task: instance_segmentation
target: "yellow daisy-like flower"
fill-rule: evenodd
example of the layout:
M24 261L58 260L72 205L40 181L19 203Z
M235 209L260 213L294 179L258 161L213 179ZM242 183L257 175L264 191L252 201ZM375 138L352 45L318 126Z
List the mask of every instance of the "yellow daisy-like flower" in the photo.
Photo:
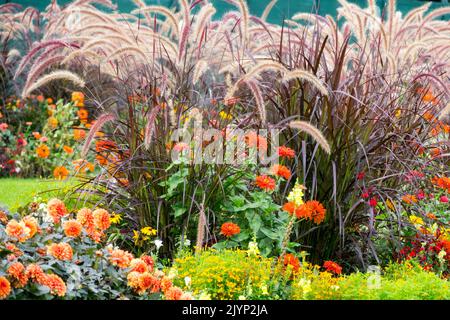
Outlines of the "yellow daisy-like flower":
M414 216L416 215L411 215L409 218L410 222L416 226L423 226L424 224L424 222L422 218L420 217Z
M220 117L225 120L232 120L233 118L234 117L230 114L224 111L221 111L219 114Z
M114 213L110 216L110 220L111 224L117 224L121 222L122 220L122 216L119 214Z
M143 234L149 236L155 236L157 234L157 230L152 228L153 227L148 226L146 227L145 227L140 230L142 233Z

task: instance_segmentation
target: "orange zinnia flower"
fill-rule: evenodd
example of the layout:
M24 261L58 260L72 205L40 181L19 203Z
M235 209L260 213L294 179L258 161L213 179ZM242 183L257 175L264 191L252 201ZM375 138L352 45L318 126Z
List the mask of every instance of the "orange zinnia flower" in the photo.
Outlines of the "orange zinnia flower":
M63 227L66 236L75 238L79 236L80 235L82 231L82 227L81 223L75 220L71 220L64 222Z
M287 212L292 215L295 211L296 207L294 202L288 202L283 205L282 210Z
M260 188L266 191L272 191L275 189L276 185L276 183L274 179L269 177L265 175L260 175L262 176L257 176L256 179L255 184Z
M103 231L109 228L110 226L110 216L108 212L104 209L96 209L93 213L95 227Z
M330 271L338 275L342 273L342 267L338 264L332 261L325 261L323 267L328 271Z
M48 158L49 154L50 156L50 151L48 147L44 144L42 145L40 145L36 150L36 154L37 152L38 157L43 158Z
M52 217L53 221L55 224L60 222L61 217L65 216L68 212L65 206L64 202L60 201L62 200L56 199L55 198L48 201L47 206L47 212L50 217Z
M69 154L72 154L74 150L72 147L65 145L64 144L63 149L64 151Z
M312 211L310 207L305 203L295 208L294 212L297 218L300 219L312 219Z
M289 158L294 158L295 156L295 152L294 150L290 148L285 146L282 146L278 148L278 154L280 157Z
M9 295L11 291L11 286L9 282L4 276L0 276L0 300L4 299L9 296Z
M437 177L432 178L431 182L435 185L444 190L445 190L450 193L450 178L448 177L439 177L435 176Z
M227 237L231 237L235 235L240 233L240 227L237 225L231 222L225 222L221 227L221 234Z
M86 133L85 130L81 129L74 129L73 131L74 139L77 141L79 141L85 138L86 137Z
M309 209L311 212L311 220L313 220L315 224L320 224L325 219L326 211L326 210L322 204L318 201L314 200L310 200L305 203L305 204Z
M402 196L402 201L406 203L406 204L410 204L417 203L418 201L416 196L414 195L407 194L407 195Z
M287 180L291 177L291 173L289 169L285 166L277 164L275 164L272 168L272 173Z
M54 177L58 180L65 180L69 174L69 171L63 166L59 166L55 168L53 172Z
M80 120L87 120L88 118L89 113L88 112L86 109L82 108L77 111L77 114Z
M73 255L73 251L71 246L67 243L53 243L47 247L47 254L52 256L57 259L63 261L68 261L72 260Z

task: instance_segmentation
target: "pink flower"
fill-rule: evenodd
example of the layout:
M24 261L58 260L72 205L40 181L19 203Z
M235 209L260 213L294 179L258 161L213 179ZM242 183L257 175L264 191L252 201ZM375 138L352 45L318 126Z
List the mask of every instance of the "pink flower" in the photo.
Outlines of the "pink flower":
M8 128L8 124L6 123L0 123L0 131L5 132Z
M440 197L440 202L444 203L448 203L449 201L448 197L443 195L443 196Z
M422 200L425 198L425 194L423 190L419 190L419 192L417 194L417 199Z
M41 137L39 140L44 143L48 141L48 138L44 136L45 137Z
M25 147L27 145L27 141L26 140L22 138L18 138L17 141L17 145L20 147Z
M178 152L180 152L184 150L188 150L189 149L189 145L187 143L181 142L179 143L178 143L173 147L173 151L174 150Z

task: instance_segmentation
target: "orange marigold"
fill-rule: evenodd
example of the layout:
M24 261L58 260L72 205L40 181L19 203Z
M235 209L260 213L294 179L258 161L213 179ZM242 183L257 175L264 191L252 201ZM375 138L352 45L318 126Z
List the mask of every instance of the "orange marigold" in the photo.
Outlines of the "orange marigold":
M225 222L221 227L221 234L227 237L231 237L232 236L240 233L240 227L237 225L231 222Z
M47 204L47 211L48 215L52 218L54 223L59 223L61 218L67 214L68 214L68 211L64 204L61 200L54 198L50 200L49 200Z
M318 201L314 200L310 200L305 203L306 207L307 206L311 212L311 219L315 222L313 223L320 224L325 219L326 211L326 210L322 204Z
M43 158L48 158L48 157L50 154L50 150L47 145L43 144L36 149L36 154L37 152L38 157Z
M53 174L55 178L55 179L60 180L65 180L69 174L69 171L63 166L58 166L54 169Z
M280 146L278 149L278 154L280 157L289 158L294 158L295 156L295 151L292 149L288 147L284 146Z
M63 226L64 232L66 236L75 238L79 236L81 236L80 235L82 231L82 224L76 220L69 220L65 222L64 222Z
M328 271L330 271L338 275L340 275L342 272L342 267L338 264L332 261L325 261L323 267Z
M11 291L11 287L10 283L4 276L0 276L0 300L4 299L9 296L9 295Z
M12 238L18 241L22 242L28 239L29 235L31 231L25 224L23 221L19 222L18 223L15 219L11 219L8 223L5 230L7 235Z
M276 183L274 179L270 177L265 175L261 175L256 177L255 184L260 188L266 191L272 191L275 189L276 185Z
M110 214L104 209L96 209L93 213L95 227L103 231L104 230L108 229L110 226Z
M112 249L110 252L110 257L109 259L111 263L112 264L119 267L120 268L128 268L133 258L132 254L126 251L119 249Z
M287 167L283 165L275 164L272 168L272 170L271 170L274 175L281 177L287 180L291 177L291 172Z
M47 254L52 256L57 259L63 261L68 261L72 260L73 256L73 251L71 246L67 243L53 243L47 247Z

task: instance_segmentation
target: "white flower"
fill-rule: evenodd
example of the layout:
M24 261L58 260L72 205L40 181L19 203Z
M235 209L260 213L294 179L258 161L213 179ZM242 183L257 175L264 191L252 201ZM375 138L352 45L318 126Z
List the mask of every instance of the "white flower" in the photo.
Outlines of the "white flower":
M172 279L176 277L178 273L177 269L173 267L171 269L170 267L167 277L170 279Z
M162 240L158 239L155 239L154 242L155 245L157 250L159 250L163 245L163 244Z
M447 253L446 252L443 248L439 253L438 256L439 260L443 260Z
M187 238L184 242L184 246L189 247L191 245L191 241L188 239Z
M258 243L253 241L251 242L249 242L248 249L248 254L251 255L259 255L260 253L258 246Z
M247 298L245 296L241 295L238 297L238 300L247 300Z
M189 287L191 283L191 278L188 276L187 276L184 278L185 284L188 288Z

